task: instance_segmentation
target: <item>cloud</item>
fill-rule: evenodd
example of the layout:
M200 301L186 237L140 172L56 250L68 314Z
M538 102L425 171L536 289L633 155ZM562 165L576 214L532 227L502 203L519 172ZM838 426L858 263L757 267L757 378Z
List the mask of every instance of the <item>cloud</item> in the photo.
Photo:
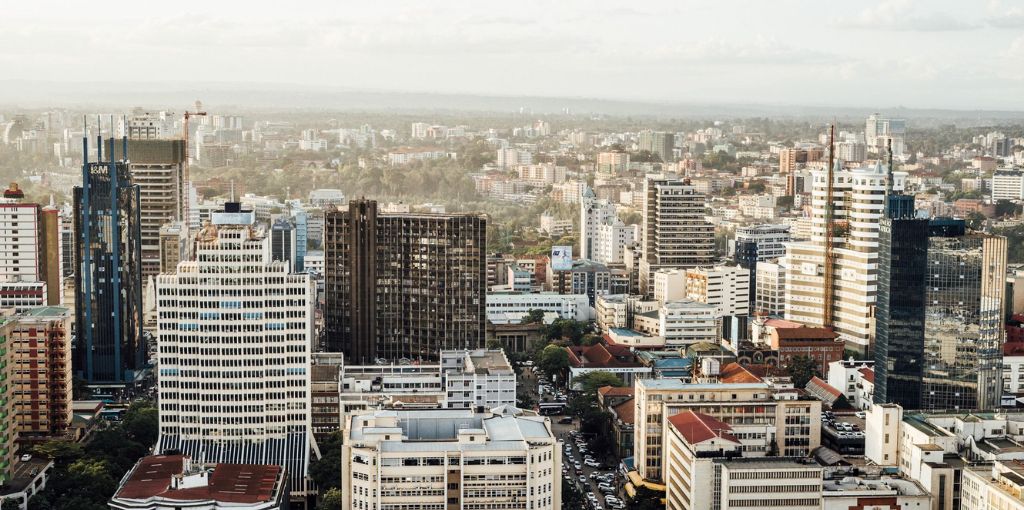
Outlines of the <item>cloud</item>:
M772 36L758 36L751 40L739 41L714 38L677 44L654 47L650 52L630 53L626 56L632 59L651 60L689 64L735 65L740 64L759 65L809 65L826 63L836 58L835 55L812 48L798 48L785 43Z
M999 13L997 9L992 9L998 12L985 19L986 24L993 27L1008 29L1024 28L1024 8L1019 7L1015 7Z
M934 32L974 30L982 27L978 23L959 18L940 12L920 12L910 0L884 0L873 6L868 7L852 17L838 18L833 20L833 26L850 29L881 30L917 32Z

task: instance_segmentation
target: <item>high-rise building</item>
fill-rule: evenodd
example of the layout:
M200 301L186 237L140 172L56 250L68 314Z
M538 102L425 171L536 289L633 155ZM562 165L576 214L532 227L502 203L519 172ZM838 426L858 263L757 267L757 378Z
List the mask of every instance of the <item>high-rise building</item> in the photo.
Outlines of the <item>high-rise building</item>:
M1017 201L1024 200L1024 171L1009 169L1001 169L994 172L992 178L992 186L991 197L993 201L1004 200Z
M653 273L662 268L686 268L712 264L714 256L714 228L705 217L705 195L697 192L688 182L671 175L649 175L645 181L645 193L642 235L642 258L639 265L639 293L650 296L653 291Z
M626 225L620 220L616 219L610 223L599 226L597 230L597 243L593 257L597 262L608 265L622 264L627 249L636 243L639 236L639 225Z
M76 246L75 251L75 325L76 337L73 355L73 366L76 375L91 385L132 383L144 367L146 347L142 330L142 278L140 198L139 187L133 183L128 163L124 161L104 161L83 163L83 185L74 189ZM105 152L108 156L113 152L112 148Z
M785 279L786 269L778 263L768 262L757 262L755 271L756 275L752 280L751 284L753 288L752 313L780 317L785 313Z
M172 273L176 271L178 263L189 258L188 230L182 222L168 223L161 227L159 233L159 250L160 260L159 273Z
M807 241L787 244L786 319L814 326L832 326L849 348L864 352L869 352L874 339L874 313L877 272L879 222L882 217L888 172L880 163L872 167L844 169L837 162L833 173L832 242L830 260L825 256L829 248L826 238L828 178L828 170L813 171L811 238ZM894 172L892 190L902 191L907 174L903 172ZM825 273L830 267L834 273L826 280ZM825 311L826 303L831 303L830 309ZM829 281L831 288L824 288Z
M656 132L649 130L639 132L638 151L647 151L658 156L662 162L666 163L675 161L674 153L675 142L673 133L661 132Z
M380 410L348 418L344 425L341 467L343 494L342 508L360 509L377 508L426 508L439 510L450 508L516 508L542 510L559 510L562 502L561 453L549 419L507 405L482 413L457 409L406 411Z
M60 239L60 221L57 208L24 202L24 193L13 182L0 199L0 308L12 308L23 311L36 306L61 304L61 284L62 276Z
M629 153L625 152L600 152L597 157L597 169L599 173L614 174L620 174L628 171L630 160Z
M12 318L8 338L7 349L13 351L13 368L10 381L13 385L13 399L16 423L19 430L19 441L30 443L64 438L72 423L71 330L72 313L67 307L37 307L29 310Z
M754 258L755 262L768 262L785 256L785 243L791 241L791 225L781 224L761 224L763 225L742 226L736 228L735 238L736 252L738 258L741 244L748 242L753 244L755 251Z
M377 358L433 358L442 349L483 347L486 330L486 216L479 214L438 214L410 213L378 214L376 200L353 200L346 210L333 210L326 213L325 243L326 321L328 351L346 352L346 359L354 363L371 362Z
M293 269L296 273L305 271L305 260L308 244L308 235L309 217L306 211L300 207L293 209L291 220L295 226L295 258L293 262Z
M818 147L796 147L792 148L784 148L779 151L779 162L780 174L788 175L793 173L798 169L800 165L820 160L824 154L823 148Z
M15 409L13 375L14 366L13 362L14 356L13 342L11 333L14 325L10 317L0 314L0 483L6 484L11 481L14 476L14 467L18 459L18 428Z
M143 280L160 272L160 230L166 223L182 221L187 204L187 186L184 180L185 140L155 139L130 139L127 145L127 157L133 185L138 187ZM121 144L114 143L114 160L124 159Z
M597 253L599 249L599 230L601 226L609 224L617 219L616 205L608 201L597 199L595 193L590 187L586 186L581 196L580 203L580 246L578 258L589 260L597 260Z
M718 316L746 316L749 312L749 270L736 266L715 266L713 267L699 267L686 270L686 298L695 301L716 307Z
M880 153L885 151L890 143L894 155L898 157L903 155L905 148L906 120L901 119L884 118L875 113L867 117L865 128L865 140L868 150Z
M277 218L272 224L270 233L271 241L271 260L287 262L290 268L294 268L297 273L299 268L295 268L296 246L295 226L290 220L283 218Z
M878 288L876 311L876 335L874 353L875 390L873 396L875 403L897 403L908 409L920 409L922 381L925 358L923 337L925 315L925 275L927 271L928 233L928 220L914 217L913 196L893 195L888 197L886 217L881 220L879 231ZM908 200L910 208L901 205Z
M286 467L293 490L302 490L310 453L310 353L312 348L315 287L308 274L291 273L287 263L270 259L270 238L262 228L256 227L252 211L242 211L238 203L227 203L223 212L213 214L211 223L195 234L195 260L180 263L175 274L162 274L157 277L159 426L160 438L157 451L178 450L201 462L251 463L257 460Z
M929 223L922 220L895 220L883 223L883 254L880 260L878 347L876 351L874 400L878 403L896 403L909 409L991 409L999 407L1002 390L1002 348L1006 330L1001 326L1005 299L1006 241L1004 237L966 231L964 220L936 219ZM891 233L884 229L891 225Z

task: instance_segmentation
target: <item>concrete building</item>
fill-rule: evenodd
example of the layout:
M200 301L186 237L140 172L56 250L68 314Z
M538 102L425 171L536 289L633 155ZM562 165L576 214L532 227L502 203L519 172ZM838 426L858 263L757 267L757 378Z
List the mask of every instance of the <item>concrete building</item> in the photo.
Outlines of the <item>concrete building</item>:
M666 419L665 456L666 508L674 510L702 510L752 508L775 509L820 509L822 502L822 468L814 463L800 462L795 458L767 456L772 446L770 437L758 433L752 437L708 414L687 410Z
M277 465L215 463L204 465L193 461L189 456L177 455L152 455L141 458L124 477L109 503L111 510L158 510L181 509L224 510L282 510L288 507L290 499L288 477L285 469Z
M753 292L754 296L752 313L780 317L785 314L785 284L786 270L781 264L769 262L758 262L755 269L756 275Z
M868 150L880 154L885 152L887 146L891 145L893 153L896 157L903 157L905 146L906 123L904 119L885 118L874 112L867 118L865 129L865 140Z
M53 439L64 439L68 433L72 422L72 416L71 329L73 314L67 307L38 307L12 317L7 336L7 349L13 353L11 360L12 368L10 381L13 385L13 404L19 439L22 443L35 443Z
M598 200L592 188L585 186L580 198L580 244L578 258L590 260L597 260L600 242L599 233L601 226L611 224L617 219L617 212L615 204L605 200Z
M573 221L570 219L560 219L546 212L540 216L540 231L546 235L556 238L573 234Z
M687 299L687 270L681 269L662 269L654 272L654 291L653 296L654 300L661 304L673 301L677 301Z
M703 342L718 343L720 338L718 332L718 323L720 316L716 306L688 300L666 302L655 310L634 315L632 327L637 331L651 337L656 337L664 348L681 348Z
M659 268L686 268L712 264L714 252L714 228L705 218L705 196L697 191L685 181L670 175L648 175L645 181L644 188L645 195L641 246L643 255L639 265L639 293L650 296L653 292L653 275Z
M19 311L43 305L57 306L61 304L61 283L63 276L61 242L61 222L56 208L25 202L23 192L13 182L0 199L0 308L14 308Z
M444 408L491 409L501 406L516 406L516 375L503 350L478 350L456 350L442 351L440 356L445 392Z
M320 188L320 189L311 190L308 196L308 201L311 206L319 208L325 207L329 205L340 206L345 203L345 195L341 190L337 189Z
M562 454L549 420L506 406L478 414L470 410L376 411L371 414L353 416L346 420L342 453L343 508L462 508L473 509L496 508L561 509L561 462Z
M618 175L624 173L628 170L630 161L629 153L625 152L600 152L597 157L597 170L601 173Z
M160 273L160 230L166 223L185 221L188 206L186 177L184 168L186 155L185 140L157 139L129 139L127 145L129 168L133 184L138 186L140 222L139 228L143 276L143 280ZM113 145L115 159L122 159L123 145L115 141Z
M325 312L328 351L345 353L352 362L370 362L377 358L428 358L445 348L477 348L483 346L485 334L486 254L486 217L479 214L377 214L377 202L370 200L351 201L347 211L327 211L325 262L326 301ZM416 261L401 265L401 260Z
M656 132L649 130L639 132L638 151L647 151L659 157L662 162L667 163L675 161L674 152L674 134L665 132Z
M13 333L15 325L11 317L0 314L0 484L6 485L12 482L15 476L16 466L19 460L19 439L18 435L19 427L17 422L14 395L14 364Z
M791 241L790 226L783 224L774 225L764 224L766 225L745 226L737 227L732 251L739 257L742 245L749 245L753 247L754 253L753 260L757 262L769 262L784 256L786 251L785 244Z
M789 267L786 279L786 319L809 325L822 326L829 322L849 348L868 353L874 341L874 310L876 297L879 224L883 214L888 170L880 164L870 167L844 169L837 163L832 182L835 205L832 209L834 242L832 265L826 261L827 184L828 172L824 170L813 171L812 216L811 240L787 244L786 263ZM829 292L833 296L830 309L826 311L825 272L828 268L833 271ZM902 191L907 173L893 172L892 190Z
M743 444L760 445L766 455L804 456L820 445L821 414L821 402L801 396L803 390L797 390L783 381L762 378L734 362L719 369L717 360L709 359L701 361L701 377L691 383L676 379L640 379L635 383L635 423L645 425L636 427L635 436L634 463L641 475L647 480L663 480L667 449L665 436L670 426L669 418L687 411L704 414L732 427L735 436L744 438Z
M167 223L159 229L159 273L172 273L176 271L178 263L190 259L189 253L188 230L182 222Z
M620 220L616 219L609 223L599 225L597 229L597 242L593 257L597 262L608 265L614 265L623 263L626 250L637 242L639 234L639 225L626 225Z
M294 223L288 219L280 217L273 221L270 230L271 256L271 260L285 262L288 267L288 272L301 272L297 265L297 257L296 228Z
M991 197L993 202L1000 200L1004 200L1017 201L1024 200L1024 171L1012 169L1002 169L994 172L992 178L992 186Z
M121 386L132 383L141 375L145 365L146 344L142 330L143 285L142 275L140 189L134 184L128 161L83 163L83 186L74 187L75 219L75 322L76 337L73 358L74 374L90 385Z
M285 262L271 260L269 235L255 224L253 212L241 210L238 203L228 203L223 212L213 214L212 223L196 233L194 261L180 263L176 273L157 276L159 425L160 437L156 451L178 450L202 462L250 463L257 458L285 467L291 479L290 485L298 498L306 493L305 477L310 453L310 353L313 343L315 287L308 274L292 274Z
M520 320L532 310L540 310L546 313L554 313L560 318L585 322L594 318L588 297L584 294L560 294L552 292L488 292L486 300L486 312L488 320L495 321L510 321Z
M835 361L829 364L826 378L829 385L841 391L851 405L858 409L865 410L872 406L873 400L875 375L874 370L874 360L859 360L851 359Z
M719 317L730 316L746 316L749 312L749 271L738 266L692 267L686 270L686 298L694 301L711 305L716 307Z

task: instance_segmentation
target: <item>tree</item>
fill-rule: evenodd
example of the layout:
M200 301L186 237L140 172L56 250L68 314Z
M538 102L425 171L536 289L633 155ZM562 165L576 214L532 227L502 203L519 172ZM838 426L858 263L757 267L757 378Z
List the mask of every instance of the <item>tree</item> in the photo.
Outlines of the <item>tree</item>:
M321 494L319 503L316 508L319 510L342 510L343 506L343 494L339 488L334 487Z
M817 362L808 356L796 356L791 359L787 369L789 375L795 387L800 388L804 388L809 381L815 376L820 377L820 373Z
M140 400L132 403L126 412L123 422L123 426L129 437L141 444L147 446L151 446L156 443L159 431L158 411L149 400Z
M548 344L541 352L537 364L540 369L548 375L552 377L563 374L569 365L568 352L562 347L555 344Z
M341 474L340 470L341 460L342 432L336 431L325 441L319 444L321 458L310 462L309 475L319 488L321 494L326 495L332 489L339 489L341 480Z
M84 450L81 444L67 440L52 440L37 445L32 448L34 453L47 458L53 460L58 464L69 464L81 458Z
M527 312L527 314L521 321L522 324L527 324L542 323L544 318L544 311L539 309L532 309Z
M4 499L2 504L0 504L0 510L20 510L21 506L17 499L12 498Z
M637 493L632 497L628 498L628 507L632 510L659 510L666 507L661 501L661 494L644 486L635 487Z
M620 377L614 373L602 371L592 371L573 378L573 385L581 388L580 394L589 399L593 399L596 403L597 393L598 389L605 386L619 387L623 387L624 383Z

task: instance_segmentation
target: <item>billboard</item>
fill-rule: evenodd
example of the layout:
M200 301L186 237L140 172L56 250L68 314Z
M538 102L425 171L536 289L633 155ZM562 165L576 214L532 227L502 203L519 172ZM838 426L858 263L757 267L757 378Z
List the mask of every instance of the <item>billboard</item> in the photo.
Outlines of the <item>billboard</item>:
M572 269L572 246L553 246L551 256L551 267L553 271L566 271Z

